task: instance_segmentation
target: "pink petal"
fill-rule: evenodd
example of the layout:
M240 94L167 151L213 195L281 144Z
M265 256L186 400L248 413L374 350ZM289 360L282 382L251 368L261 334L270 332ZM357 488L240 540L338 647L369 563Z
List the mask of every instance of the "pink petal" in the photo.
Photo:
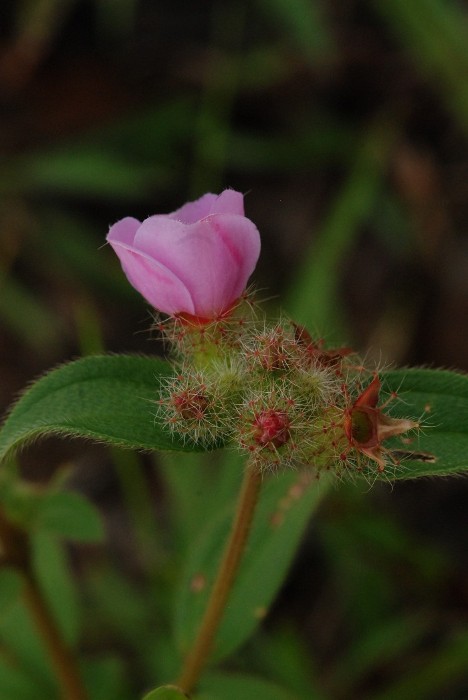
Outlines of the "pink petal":
M132 245L137 229L142 223L133 217L126 217L110 227L107 237L107 241L112 244L115 241L129 245Z
M130 283L152 306L165 313L171 315L183 312L190 314L196 313L190 293L184 284L173 272L143 253L130 246L108 237L109 242L120 260L123 269Z
M236 214L244 217L244 199L243 194L231 189L227 189L222 192L215 200L212 205L210 214Z
M167 216L167 218L174 219L185 224L191 224L209 215L214 202L218 197L218 195L207 193L197 200L192 202L189 202Z
M250 220L242 216L230 214L215 214L189 226L168 217L158 216L147 218L138 230L134 242L134 247L173 272L176 278L182 282L190 293L194 307L193 313L200 316L212 317L228 308L244 291L247 281L255 266L260 252L260 240L258 230Z
M243 195L235 190L227 189L218 195L210 193L204 195L196 201L187 203L172 213L168 215L169 218L178 220L186 224L192 224L212 214L227 213L244 216L244 210Z

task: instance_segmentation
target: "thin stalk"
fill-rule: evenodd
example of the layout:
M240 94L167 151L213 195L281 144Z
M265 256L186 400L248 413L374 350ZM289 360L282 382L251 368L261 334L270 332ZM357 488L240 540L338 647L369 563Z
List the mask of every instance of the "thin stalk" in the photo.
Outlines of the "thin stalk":
M14 568L21 573L24 579L23 598L38 633L43 642L61 689L63 700L88 700L88 695L82 682L76 661L71 651L64 640L36 579L31 562L30 542L27 533L16 526L7 519L2 511L0 511L0 549L2 553L2 562L6 565Z
M88 700L88 695L82 683L75 660L70 650L65 643L39 587L35 579L30 575L25 575L25 584L23 592L24 600L33 621L47 651L56 676L62 690L62 697L67 700Z
M250 530L256 505L258 501L262 479L260 472L249 464L245 473L235 516L219 569L212 590L209 601L194 644L187 656L177 684L185 693L190 693L196 685L202 670L207 662L213 647L215 637L242 557Z

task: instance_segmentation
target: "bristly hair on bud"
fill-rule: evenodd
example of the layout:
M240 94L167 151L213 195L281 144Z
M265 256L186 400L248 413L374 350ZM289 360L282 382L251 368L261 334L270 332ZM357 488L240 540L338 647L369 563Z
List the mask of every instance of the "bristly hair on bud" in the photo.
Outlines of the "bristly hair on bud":
M160 396L157 402L159 419L166 425L169 430L189 442L210 447L218 441L226 441L229 437L232 430L231 423L228 416L228 406L229 398L221 385L216 375L195 369L191 366L182 365L172 377L166 378L161 382Z
M331 349L324 348L325 343L324 339L313 339L311 335L306 328L293 322L292 323L294 330L294 336L298 344L303 347L308 359L310 365L332 370L339 376L342 376L342 369L345 358L349 358L349 356L354 354L351 348L345 346Z
M265 326L262 330L254 329L245 339L243 345L246 360L254 370L265 372L290 372L305 365L307 360L305 350L296 340L291 332L290 324L279 321L271 327Z
M248 454L251 462L258 468L263 471L275 470L280 467L297 467L301 460L300 446L298 439L305 425L303 405L294 397L294 386L284 379L272 382L261 388L249 390L245 396L243 401L237 408L238 417L236 422L237 426L235 439L240 449Z
M260 326L233 311L228 317L199 324L192 319L172 318L164 327L164 332L176 346L179 360L174 363L175 374L163 382L158 403L160 417L169 429L189 442L208 447L233 442L249 455L250 462L262 471L306 467L317 474L330 470L340 478L354 478L361 474L369 480L399 462L395 453L383 443L389 438L401 435L419 426L414 420L392 418L384 412L390 401L380 401L381 384L376 370L367 369L362 361L347 347L326 348L323 339L314 339L306 329L286 319Z

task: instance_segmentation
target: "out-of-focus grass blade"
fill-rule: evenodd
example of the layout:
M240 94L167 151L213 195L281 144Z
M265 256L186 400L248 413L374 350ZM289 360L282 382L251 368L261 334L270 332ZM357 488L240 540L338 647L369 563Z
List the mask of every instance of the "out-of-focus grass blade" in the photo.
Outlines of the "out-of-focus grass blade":
M305 261L300 268L286 302L286 309L294 312L294 319L316 331L343 335L343 322L336 288L342 262L354 239L370 215L379 195L395 135L395 127L384 120L379 120L370 128L355 158L355 164L336 200L332 203L329 215L317 237L317 242L312 245Z
M80 138L80 146L88 150L99 144L107 150L115 151L139 163L164 163L172 166L174 171L178 171L184 161L180 160L193 134L193 123L195 116L195 104L193 98L182 96L162 104L151 106L144 110L140 109L102 128L94 129L87 135Z
M35 684L35 694L31 698L38 698L55 697L55 683L52 676L52 671L42 643L38 636L29 614L22 602L18 601L9 608L8 612L3 615L0 621L0 647L5 653L6 659L14 660L14 665L11 674L7 672L6 682L12 684L12 688L18 685L18 697L30 699L27 693L30 684ZM2 664L0 660L0 691L4 689L3 684L4 680ZM5 695L1 697L11 697L16 699L16 695ZM24 679L24 684L19 682L22 675ZM11 667L11 663L7 663L6 667Z
M114 300L124 300L129 304L139 299L122 274L120 266L109 254L110 265L105 262L108 251L98 249L104 246L106 231L95 229L94 225L85 218L62 209L41 207L38 218L38 236L32 237L25 254L34 256L38 263L43 265L45 273L58 275L65 274L69 280L71 274L92 289L110 294ZM44 241L47 246L47 256L44 256Z
M5 326L30 347L40 350L48 349L60 340L61 324L59 318L53 315L43 303L25 287L9 275L6 279L0 279L0 317Z
M268 136L233 132L230 138L229 161L230 166L249 171L288 170L295 172L304 167L316 169L325 165L329 166L331 162L348 162L356 146L356 138L354 133L346 126L334 123L331 116L327 123L320 117L317 121L313 120L306 128L296 129L291 133Z
M194 696L194 700L282 700L301 700L296 694L265 679L241 673L212 672L203 677L200 683L200 691Z
M105 151L97 143L93 149L66 147L29 155L9 164L9 178L6 172L1 173L2 187L32 194L49 193L80 197L103 198L135 201L146 197L156 185L161 186L167 179L165 170L156 164L150 165L140 164L136 161L125 158L110 151Z
M313 65L325 57L329 59L334 51L334 41L330 30L325 20L323 11L326 4L318 0L267 0L258 0L267 21L277 23L282 31L282 36L286 36L303 54Z
M443 0L375 0L374 4L380 13L388 22L394 31L402 40L427 73L437 81L441 93L449 104L463 129L468 131L468 53L466 48L468 44L468 16L461 3L451 2Z
M352 686L358 683L366 674L370 674L381 665L388 664L395 659L403 659L408 656L424 635L428 632L430 625L429 620L420 614L409 614L386 620L372 628L367 634L361 635L360 639L356 640L344 656L334 665L332 673L334 688L342 688L344 692L349 693Z
M227 4L219 0L212 4L211 31L211 48L218 53L217 60L212 62L206 69L204 84L199 107L194 124L193 159L193 166L190 178L190 198L199 196L206 191L218 191L221 187L226 163L231 127L231 117L238 91L242 83L242 43L245 31L247 3L241 1L233 4Z
M436 651L426 654L424 659L421 659L415 668L413 663L409 671L401 676L396 682L382 692L374 692L371 696L367 696L369 700L432 700L438 700L442 698L465 697L467 676L468 640L468 630L461 630L448 640Z
M246 652L249 663L249 668L263 677L280 684L296 693L301 699L314 700L325 700L325 695L318 681L318 670L309 651L305 646L299 633L292 626L270 629L266 631L260 631L253 639L253 644L243 651L242 658L245 658Z
M95 9L97 16L97 20L101 35L121 40L126 38L135 31L136 16L137 10L138 0L100 0L95 0Z
M134 700L134 694L129 690L128 670L124 662L116 656L112 657L107 656L102 658L87 660L82 664L82 673L85 684L90 696L90 700L104 700L105 698L111 700Z
M78 639L80 619L79 606L75 587L75 583L63 544L59 542L57 538L42 530L33 533L33 555L35 572L45 598L66 642L71 646L75 648Z

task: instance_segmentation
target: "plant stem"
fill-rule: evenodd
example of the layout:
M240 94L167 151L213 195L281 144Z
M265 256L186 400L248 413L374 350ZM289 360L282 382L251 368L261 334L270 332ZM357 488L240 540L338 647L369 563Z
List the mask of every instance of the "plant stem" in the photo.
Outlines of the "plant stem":
M63 639L53 616L40 588L34 573L31 560L30 543L27 533L15 525L6 518L4 513L0 511L0 540L3 564L13 567L21 573L24 579L23 598L26 606L48 653L50 661L60 685L64 700L88 700L88 695L82 682L74 656Z
M35 579L27 575L23 594L25 603L48 652L51 663L61 687L64 700L87 700L88 696L80 678L74 658L61 636L60 632L50 612L49 608Z
M199 630L197 637L191 650L187 656L177 685L188 694L195 686L202 670L207 662L214 643L215 636L220 623L245 547L250 530L256 505L258 501L262 478L260 472L251 465L247 465L235 516L223 556Z

